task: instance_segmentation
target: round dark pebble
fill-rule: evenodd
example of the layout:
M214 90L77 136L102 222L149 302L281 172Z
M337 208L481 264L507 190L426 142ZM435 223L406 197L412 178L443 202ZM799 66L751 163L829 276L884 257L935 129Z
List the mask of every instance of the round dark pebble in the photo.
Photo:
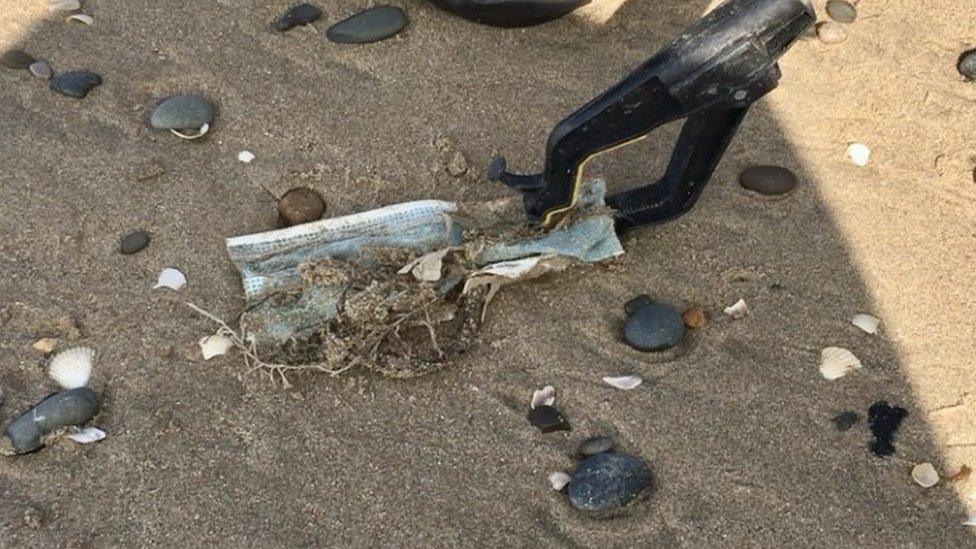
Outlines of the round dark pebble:
M765 195L773 196L785 194L796 187L797 179L793 172L783 167L770 165L757 165L745 168L739 175L738 179L741 186L749 190Z
M582 442L579 447L579 454L585 457L588 457L613 450L614 444L612 440L606 437L599 436L590 438Z
M59 74L50 81L50 88L54 91L66 96L76 98L85 98L91 90L100 85L103 81L100 75L89 71L80 70Z
M277 20L274 25L275 30L282 32L289 30L294 27L311 23L321 18L322 12L319 8L313 5L305 3L295 6L290 9Z
M573 475L568 487L568 495L573 506L579 510L594 513L604 513L618 509L626 505L651 488L652 478L648 466L641 460L628 454L608 452L594 455L585 459Z
M637 312L637 310L646 305L653 303L652 299L646 294L641 294L627 301L624 305L624 310L626 315L630 316Z
M152 114L150 122L153 127L160 129L171 129L180 130L199 129L205 124L209 124L213 121L214 111L213 105L205 98L199 95L191 94L185 94L167 98L158 104Z
M850 411L846 411L835 416L832 420L837 430L842 432L848 430L856 424L860 420L860 416L856 412Z
M570 425L563 415L556 409L551 406L543 405L529 410L528 419L531 424L536 427L543 433L549 433L557 431L566 431L570 430Z
M959 58L957 64L957 69L968 81L976 81L976 49L972 49L962 53Z
M133 231L121 239L120 252L125 255L135 254L145 248L150 243L150 237L148 233L141 230Z
M826 5L826 11L832 20L842 23L853 23L857 17L857 12L855 6L846 1L842 0L829 0Z
M639 308L627 321L624 328L624 338L627 344L640 351L662 351L677 345L683 338L685 331L685 327L680 313L670 306L657 303L650 303Z
M396 35L407 25L408 21L406 14L398 7L384 5L373 7L357 13L346 19L335 24L327 30L326 35L330 41L338 43L372 43Z
M0 65L13 69L27 69L35 60L34 58L25 52L20 50L7 50L0 57Z
M326 209L326 205L319 193L309 188L301 187L288 190L278 202L279 226L287 227L319 220L323 215Z

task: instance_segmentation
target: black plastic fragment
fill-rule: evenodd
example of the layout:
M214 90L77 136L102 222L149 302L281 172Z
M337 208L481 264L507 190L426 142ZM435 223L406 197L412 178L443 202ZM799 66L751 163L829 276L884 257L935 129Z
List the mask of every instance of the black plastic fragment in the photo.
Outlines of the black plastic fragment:
M871 431L875 438L870 444L871 451L880 458L895 454L894 437L902 422L908 415L908 411L902 407L891 406L885 401L880 401L871 405L868 411L868 420Z
M551 406L545 405L541 405L530 410L528 414L528 419L531 424L539 429L543 433L549 433L559 431L569 431L571 428L568 422L565 418L558 410Z

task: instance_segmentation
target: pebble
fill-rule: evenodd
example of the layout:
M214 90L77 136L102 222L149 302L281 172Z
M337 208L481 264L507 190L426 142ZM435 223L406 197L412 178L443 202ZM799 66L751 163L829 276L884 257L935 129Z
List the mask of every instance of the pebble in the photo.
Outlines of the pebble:
M685 329L681 315L673 308L667 305L658 303L652 303L641 306L627 321L624 328L624 339L632 347L641 351L662 351L677 345L684 335Z
M549 433L559 431L569 431L571 428L568 422L562 414L556 408L547 405L543 405L530 409L527 417L530 423L537 428L543 433Z
M321 219L326 210L326 205L319 193L312 189L304 187L299 187L287 191L278 202L279 227L287 227L311 222Z
M851 428L860 420L860 416L856 412L850 411L846 411L835 416L832 420L837 430L841 432L847 431Z
M85 98L92 89L102 84L103 80L98 74L89 71L81 70L77 70L57 75L51 80L50 87L52 90L69 97L78 98Z
M330 41L338 43L372 43L396 35L408 24L408 18L401 8L385 5L373 7L357 13L346 19L335 24L327 30L326 35Z
M648 294L641 294L624 303L624 311L627 316L631 316L635 313L642 307L653 303L653 301Z
M968 81L976 81L976 49L972 49L962 53L959 58L957 64L957 69Z
M691 328L695 329L703 327L707 321L707 317L703 308L699 306L693 306L682 312L682 320L685 326Z
M610 452L593 455L585 459L572 477L568 487L568 495L573 506L579 510L594 513L601 513L615 510L626 505L650 489L652 480L649 468L642 460L627 454Z
M587 457L611 451L615 445L610 438L599 436L587 439L580 444L578 452L582 456Z
M121 239L120 252L124 255L129 255L137 253L146 247L150 241L150 237L148 233L142 230L138 230L128 234Z
M857 12L855 6L844 0L829 0L826 5L826 11L830 18L841 23L853 23L857 17Z
M152 114L150 122L153 128L182 130L197 129L212 122L214 115L214 109L211 103L202 96L194 94L185 94L171 97L164 100L157 105Z
M741 186L746 189L765 195L773 196L788 193L796 187L797 177L789 170L783 167L771 165L755 165L746 168L740 172L738 179Z
M34 76L45 79L50 79L53 75L53 68L46 62L42 60L40 61L36 61L28 66L29 70Z
M66 426L83 424L96 414L99 408L99 399L97 394L87 386L58 392L50 396L10 423L5 432L6 437L0 438L0 453L10 455L31 452L45 444L45 436Z
M274 25L275 30L282 32L289 30L296 26L309 24L321 18L322 12L319 8L313 5L305 3L295 6L290 9L277 20Z
M823 44L836 44L845 41L847 37L847 33L841 24L833 22L826 22L817 26L816 31L818 37Z
M24 69L29 67L35 60L32 56L21 50L6 50L0 57L0 65L13 69Z

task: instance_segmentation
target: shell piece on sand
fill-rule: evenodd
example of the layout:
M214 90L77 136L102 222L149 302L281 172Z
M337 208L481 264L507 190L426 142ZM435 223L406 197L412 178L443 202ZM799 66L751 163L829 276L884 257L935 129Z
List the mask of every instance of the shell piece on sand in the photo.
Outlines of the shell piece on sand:
M642 378L632 375L628 375L626 376L611 376L603 377L602 380L609 385L622 390L630 390L635 388L643 382Z
M52 0L48 5L49 11L53 13L66 12L74 11L80 9L81 7L79 0Z
M249 151L243 149L238 155L238 160L245 163L249 163L255 159L255 155Z
M72 21L85 24L86 25L91 25L95 22L92 16L85 14L74 14L67 17L67 21L71 22Z
M740 319L747 315L749 311L748 307L744 299L739 299L736 303L724 309L724 313L730 317L734 319Z
M443 259L452 248L444 248L423 255L410 262L398 271L398 274L402 274L411 273L417 281L434 282L440 280L442 275Z
M42 338L32 344L32 348L45 354L51 353L55 348L57 346L58 340L54 338Z
M535 390L533 394L530 406L533 409L540 405L551 406L555 404L555 390L553 386L547 385L541 389Z
M940 479L938 473L931 463L926 462L916 465L912 470L911 475L914 481L920 486L924 488L929 488L937 484Z
M847 154L855 165L863 167L868 164L871 153L871 151L869 147L861 143L851 143L847 149Z
M216 334L200 339L199 344L204 360L208 360L216 356L226 354L232 348L234 344L232 339L222 334Z
M48 370L49 376L65 389L73 389L86 386L90 379L95 351L88 347L75 347L60 352L51 359Z
M571 480L571 476L564 472L557 471L549 474L548 478L554 491L561 491Z
M963 522L962 521L962 525L969 526L976 526L976 515L969 517Z
M191 140L198 139L202 137L208 133L209 129L209 124L205 123L200 128L196 134L185 134L178 130L174 129L170 129L171 133L183 139L187 140Z
M855 315L851 320L851 323L865 332L869 334L876 334L880 321L878 318L868 314L860 313Z
M179 290L185 286L187 282L185 275L180 271L174 268L166 268L161 271L156 284L152 289L164 288L162 287L169 288L175 291Z
M84 428L77 432L66 435L66 438L81 444L88 444L100 441L106 437L106 433L98 428L89 426Z
M862 367L861 361L850 351L846 349L838 347L826 347L821 352L820 371L824 378L831 380L835 380L840 378L852 371Z

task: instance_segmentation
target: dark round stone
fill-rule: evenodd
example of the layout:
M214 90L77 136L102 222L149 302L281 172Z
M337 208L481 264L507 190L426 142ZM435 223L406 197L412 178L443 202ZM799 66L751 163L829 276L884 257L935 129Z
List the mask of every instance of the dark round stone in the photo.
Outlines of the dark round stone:
M322 217L326 209L326 205L319 193L309 188L301 187L288 190L278 202L279 224L284 227L307 223L318 220Z
M295 6L290 9L277 20L274 25L275 30L283 32L297 26L311 23L321 18L322 12L319 8L313 5L305 3Z
M835 21L842 23L853 23L857 17L857 12L855 6L846 1L842 0L829 0L826 5L826 10L829 17Z
M25 69L35 62L34 58L25 52L20 50L6 50L0 57L0 65L13 69Z
M797 177L789 170L780 166L768 165L757 165L745 168L739 175L739 181L741 186L749 190L765 195L782 195L794 189L797 183Z
M860 420L860 416L856 412L850 411L846 411L835 416L832 420L837 430L842 432L848 430L856 424Z
M573 506L582 511L598 513L612 511L626 505L651 488L652 479L649 467L641 460L627 454L610 452L597 454L586 458L574 474L568 486L568 495Z
M537 428L543 433L549 433L557 431L568 431L571 429L569 423L565 418L558 410L551 406L541 405L530 410L527 417L530 423Z
M330 41L338 43L372 43L396 35L407 25L408 21L406 14L398 7L385 5L373 7L357 13L346 19L335 24L327 30L326 35Z
M135 254L145 248L150 243L150 237L148 233L141 230L132 232L122 238L120 248L120 252L125 255Z
M957 70L968 80L972 81L976 80L976 49L972 49L962 53L959 58L957 64Z
M606 437L599 436L590 438L582 442L579 447L579 454L585 457L589 457L594 455L611 451L613 449L614 445L613 441Z
M185 94L168 98L159 103L152 113L150 122L153 127L161 129L187 130L200 128L205 124L209 124L213 121L214 111L213 105L202 96L193 94Z
M629 316L633 315L637 310L646 305L653 303L653 302L649 295L645 294L641 294L627 301L624 305L625 314Z
M680 313L670 306L657 303L650 303L639 308L627 321L624 328L624 339L632 347L641 351L662 351L677 345L683 338L685 331L685 327Z
M85 98L91 90L100 85L103 81L100 75L89 71L80 70L59 74L50 81L50 88L56 92L69 97L78 98Z

